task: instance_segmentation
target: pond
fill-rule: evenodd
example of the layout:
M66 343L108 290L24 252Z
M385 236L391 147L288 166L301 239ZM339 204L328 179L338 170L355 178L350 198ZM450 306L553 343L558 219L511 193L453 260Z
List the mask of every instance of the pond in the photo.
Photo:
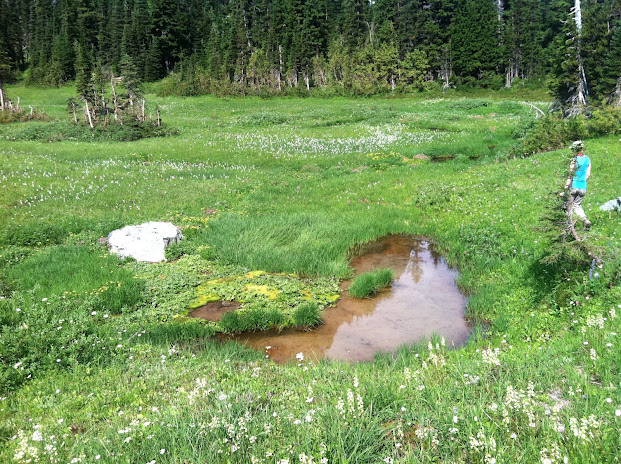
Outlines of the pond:
M325 308L324 323L311 331L288 328L278 334L277 330L221 336L221 340L236 340L262 352L277 362L284 362L295 359L300 351L306 359L316 360L321 358L353 362L372 360L376 353L386 353L393 352L403 345L409 345L437 334L445 338L448 347L458 347L467 341L470 330L465 320L466 298L459 290L455 282L457 271L451 269L428 241L407 236L395 235L367 244L352 262L356 275L378 268L392 268L395 276L392 286L381 291L372 298L356 299L348 296L346 291L350 281L342 283L343 295L334 308Z

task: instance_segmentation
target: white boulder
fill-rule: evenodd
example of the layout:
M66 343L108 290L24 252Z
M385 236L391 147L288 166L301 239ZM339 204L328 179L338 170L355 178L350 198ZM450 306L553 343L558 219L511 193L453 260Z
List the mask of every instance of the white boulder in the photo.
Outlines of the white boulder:
M180 229L172 223L164 222L148 222L139 225L129 226L112 231L107 238L110 247L110 251L123 258L128 257L132 257L138 261L153 262L158 262L165 261L165 248L169 245L178 242L183 239L183 235Z

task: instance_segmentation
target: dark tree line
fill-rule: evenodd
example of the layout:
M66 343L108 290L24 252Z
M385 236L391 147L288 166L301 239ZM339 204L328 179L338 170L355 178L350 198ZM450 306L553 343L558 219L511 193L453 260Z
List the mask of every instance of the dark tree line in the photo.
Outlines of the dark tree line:
M469 85L487 87L511 87L517 80L548 79L557 96L570 100L578 91L578 74L584 74L586 97L599 101L618 98L621 73L621 0L582 0L580 13L581 23L577 28L575 0L99 0L0 0L0 84L14 74L25 70L28 82L55 85L77 79L89 70L97 68L118 76L129 60L141 81L155 81L173 73L176 87L188 93L207 91L252 93L293 89L336 88L352 93L366 94L386 91L423 89L432 85Z

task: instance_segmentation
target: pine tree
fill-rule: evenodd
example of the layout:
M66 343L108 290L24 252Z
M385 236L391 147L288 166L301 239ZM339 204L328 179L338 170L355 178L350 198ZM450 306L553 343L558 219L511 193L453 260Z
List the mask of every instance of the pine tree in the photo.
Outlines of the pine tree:
M134 62L130 56L126 54L122 57L120 65L121 71L122 83L127 92L127 100L130 106L134 109L138 107L140 100L143 96L142 83L139 77L138 70Z
M497 35L498 27L498 18L495 3L491 0L464 0L456 12L455 20L451 29L451 38L453 58L453 67L458 76L465 82L474 83L474 81L489 77L498 71L499 65L499 55L498 51L499 39Z
M92 59L91 55L85 46L76 41L75 47L76 49L76 61L75 65L76 69L76 90L79 97L84 102L84 113L91 129L94 128L93 116L94 96L94 88L92 82Z
M347 46L353 50L365 43L370 25L370 19L368 14L367 3L365 0L343 0L342 18L341 22L342 26L342 32Z
M300 39L299 49L300 69L304 76L307 90L310 90L309 81L310 75L312 71L312 63L315 56L324 54L327 46L327 37L322 26L323 13L321 0L307 0L304 5L303 14L303 20L297 32Z
M91 80L92 72L93 68L91 55L86 47L77 41L74 46L76 55L75 70L76 68L76 77L75 81L76 87L76 91L80 99L90 101L92 100L93 88Z
M605 61L609 48L612 35L614 29L609 22L612 15L611 6L611 2L600 3L596 2L586 3L583 12L583 28L581 36L581 45L582 59L587 81L589 85L589 92L594 101L599 101L605 98L606 94L606 90L601 88L601 82L603 77Z
M612 32L609 46L603 61L601 77L598 90L599 94L605 98L608 102L612 102L618 106L621 105L621 21L616 21L612 26Z
M6 53L5 45L2 38L0 36L0 111L2 111L7 107L8 103L8 99L5 93L4 88L4 83L10 80L12 76L12 71L11 60L7 52Z
M392 91L396 90L399 60L399 53L396 45L392 43L383 43L375 48L373 59L378 74L379 86L385 90L389 89Z
M526 79L542 74L542 49L543 43L542 20L538 0L511 0L505 11L505 27L503 40L504 48L504 56L503 60L506 68L506 86L509 87L514 78Z
M189 16L189 5L187 0L153 0L151 3L152 17L152 34L158 38L159 49L166 71L169 72L173 71L176 63L179 62L183 52L189 50L190 40L189 28L192 22Z
M586 77L582 60L581 39L581 17L574 9L567 4L568 9L566 13L567 20L564 25L562 32L554 39L557 51L553 69L554 79L550 80L550 89L567 116L574 116L582 112L586 103L587 89Z

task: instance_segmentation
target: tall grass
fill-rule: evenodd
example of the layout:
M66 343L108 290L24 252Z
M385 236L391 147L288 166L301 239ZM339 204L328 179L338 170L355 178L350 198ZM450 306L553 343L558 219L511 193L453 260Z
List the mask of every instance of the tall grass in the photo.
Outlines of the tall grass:
M94 249L88 246L62 245L47 248L28 257L5 271L5 282L15 291L30 291L29 295L37 301L51 297L69 295L73 297L92 298L97 300L93 307L97 310L104 310L117 315L123 307L132 308L144 298L144 283L135 279L131 272L121 266L117 257L108 255L106 248Z
M372 217L368 214L358 213L351 214L351 221L338 221L331 215L321 212L261 215L257 216L223 215L211 223L209 228L202 238L214 251L216 257L227 262L238 263L253 269L268 269L272 271L336 277L344 278L351 275L346 252L351 247L394 231L395 221L390 211L380 211ZM368 227L360 227L359 222L366 223Z

